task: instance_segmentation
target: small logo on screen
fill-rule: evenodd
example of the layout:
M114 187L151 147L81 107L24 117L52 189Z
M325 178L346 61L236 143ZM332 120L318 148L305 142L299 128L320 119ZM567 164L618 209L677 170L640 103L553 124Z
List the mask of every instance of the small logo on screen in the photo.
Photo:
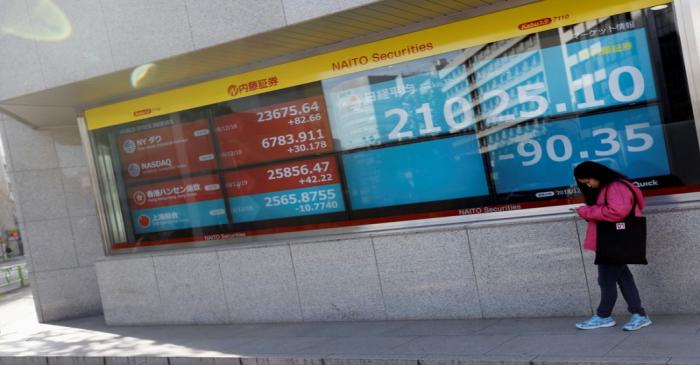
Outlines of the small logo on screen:
M341 107L342 108L347 111L351 111L355 112L361 109L361 101L360 97L354 94L350 95L346 96L342 99L340 103Z
M208 184L204 186L205 191L215 191L220 189L220 184Z
M518 29L522 30L526 30L546 25L553 23L551 18L542 18L540 19L539 19L523 23L519 25L518 24Z
M147 199L147 198L146 194L142 191L138 190L140 191L136 191L133 195L133 198L134 202L138 205L142 205L146 203Z
M616 230L624 230L626 229L626 225L625 222L618 222L620 223L616 223Z
M130 176L132 177L136 177L140 175L141 171L140 166L136 163L130 163L127 170Z
M136 144L133 140L129 139L128 139L126 140L125 140L122 147L123 147L124 152L128 153L126 154L131 154L135 152L136 150Z
M149 217L145 215L140 215L138 218L138 224L143 228L148 228L150 225L151 221L150 217Z
M201 129L193 132L193 134L195 137L199 137L209 135L209 133L210 133L208 129Z

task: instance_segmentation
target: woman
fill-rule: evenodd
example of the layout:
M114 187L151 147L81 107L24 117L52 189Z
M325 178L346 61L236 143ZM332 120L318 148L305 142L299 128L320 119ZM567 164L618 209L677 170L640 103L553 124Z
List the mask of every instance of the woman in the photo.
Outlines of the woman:
M635 216L641 216L645 204L641 191L627 180L625 176L603 165L590 161L585 161L574 168L574 175L585 199L586 205L576 209L579 216L588 222L588 226L583 248L595 252L597 240L596 231L596 222L600 221L617 222L623 221L635 208ZM641 304L641 300L633 277L627 265L598 264L598 282L601 292L601 300L595 315L591 319L575 324L578 329L592 329L616 326L615 322L611 316L617 297L617 284L619 286L623 296L628 305L628 310L632 315L631 319L623 326L623 330L632 331L648 326L652 323L646 314Z

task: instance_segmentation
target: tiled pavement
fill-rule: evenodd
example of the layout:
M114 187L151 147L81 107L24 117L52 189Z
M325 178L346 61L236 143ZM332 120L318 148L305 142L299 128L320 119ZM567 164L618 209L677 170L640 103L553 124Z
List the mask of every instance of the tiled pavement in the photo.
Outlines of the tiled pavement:
M572 325L580 318L450 320L262 324L187 326L154 326L108 327L101 316L42 324L37 323L30 290L23 289L0 297L0 364L165 364L364 365L378 364L399 365L514 364L700 364L700 315L674 316L652 316L654 325L634 333L623 332L620 326L592 331L578 331ZM618 318L618 322L624 322L627 318Z

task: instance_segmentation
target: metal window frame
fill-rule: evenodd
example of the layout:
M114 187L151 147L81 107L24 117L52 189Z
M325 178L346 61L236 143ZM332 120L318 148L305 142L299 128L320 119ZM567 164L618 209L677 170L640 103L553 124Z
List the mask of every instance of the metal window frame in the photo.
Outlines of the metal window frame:
M115 250L111 248L107 219L92 148L92 141L84 116L80 115L77 120L81 138L89 169L105 253L109 256L115 255L169 251L177 249L228 245L247 246L265 246L293 242L304 242L325 241L390 234L413 233L424 230L457 229L478 224L499 225L506 225L574 219L574 215L568 210L572 205L565 205L469 215L360 225L347 227L274 234L210 241L198 241ZM670 4L673 8L677 24L683 58L685 67L698 140L700 146L700 123L698 118L700 111L700 21L694 19L700 19L700 2L693 0L676 0ZM695 209L700 201L700 192L686 193L651 197L647 199L648 210L652 211L687 207Z

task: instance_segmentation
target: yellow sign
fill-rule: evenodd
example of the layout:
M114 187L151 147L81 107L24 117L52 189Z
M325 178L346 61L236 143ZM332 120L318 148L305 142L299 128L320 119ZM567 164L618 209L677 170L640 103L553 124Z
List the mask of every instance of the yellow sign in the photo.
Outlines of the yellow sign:
M457 50L523 35L539 32L614 14L622 13L671 2L671 0L593 0L581 1L559 0L544 0L519 7L456 22L299 60L176 89L152 95L91 109L85 112L88 128L92 130L208 105L339 76Z

